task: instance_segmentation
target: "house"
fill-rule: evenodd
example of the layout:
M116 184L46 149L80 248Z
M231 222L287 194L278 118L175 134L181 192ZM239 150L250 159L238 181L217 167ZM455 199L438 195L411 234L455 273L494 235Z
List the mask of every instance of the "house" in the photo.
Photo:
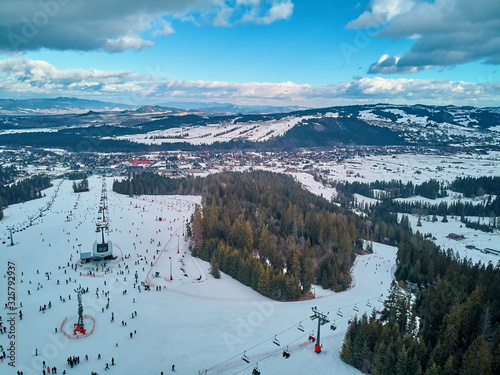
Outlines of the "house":
M465 238L465 236L453 233L451 233L446 236L446 238L447 238L458 241L460 240L464 240Z

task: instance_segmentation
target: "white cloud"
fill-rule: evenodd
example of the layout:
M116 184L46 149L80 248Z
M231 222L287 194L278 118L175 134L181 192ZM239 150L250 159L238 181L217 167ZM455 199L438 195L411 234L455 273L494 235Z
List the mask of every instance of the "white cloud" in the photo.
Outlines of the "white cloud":
M376 74L409 73L440 66L447 66L476 61L480 61L491 64L500 64L500 2L496 0L443 0L411 2L391 0L373 0L370 4L371 10L362 14L355 20L348 23L346 27L351 28L374 27L374 23L382 28L375 36L398 40L404 38L415 41L412 48L400 57L385 58L385 64L374 63L368 72Z
M368 11L364 11L358 18L354 20L349 22L346 26L346 28L351 29L358 29L377 28L386 23L387 21L387 13L378 14Z
M175 32L172 26L171 22L167 21L163 19L158 20L160 21L154 23L154 29L152 33L150 34L154 37L161 36L165 37L174 33L176 33Z
M346 104L360 101L367 102L375 102L447 104L486 106L497 105L500 100L500 83L491 76L487 82L477 83L444 80L392 79L378 77L357 79L347 82L318 86L288 82L275 83L269 82L249 82L243 83L219 81L191 81L177 80L153 74L142 75L129 71L109 71L74 69L61 70L46 62L21 58L0 59L0 91L3 97L58 96L71 96L138 104L153 104L170 101L216 101L231 102L235 104L256 104L279 105L295 104L316 107L338 104Z
M396 16L404 13L408 11L415 5L414 1L410 0L371 0L371 6L373 13L378 14L386 14L389 20Z
M258 18L255 21L256 23L269 24L278 20L288 19L292 16L294 6L292 2L289 0L288 1L280 2L274 4L264 17Z
M147 47L150 47L155 44L151 41L145 40L139 37L135 36L124 36L119 38L111 39L107 39L105 43L102 45L102 49L107 52L118 52L123 51L128 49L132 49L136 51L139 51Z
M401 74L416 73L422 70L430 68L430 66L402 66L398 64L400 57L396 56L392 57L386 54L381 56L377 62L371 65L368 71L369 74Z
M356 19L348 23L346 27L351 29L374 28L381 26L396 16L411 10L415 4L413 0L372 0L369 4L370 11L365 11Z
M1 0L0 23L0 53L14 53L41 49L90 51L99 50L110 52L118 52L129 49L138 50L154 45L148 38L165 37L173 33L174 29L168 18L189 21L199 24L208 23L217 26L230 26L243 22L252 22L262 24L267 24L283 19L288 19L293 11L292 0L126 0ZM246 18L246 14L252 14L251 18Z

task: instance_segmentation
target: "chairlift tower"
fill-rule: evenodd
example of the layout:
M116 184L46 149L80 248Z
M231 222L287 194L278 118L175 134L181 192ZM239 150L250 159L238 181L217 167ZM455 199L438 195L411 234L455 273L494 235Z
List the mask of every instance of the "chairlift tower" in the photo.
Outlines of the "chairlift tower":
M78 327L80 327L80 331L84 330L83 310L82 299L81 295L82 295L83 290L81 286L78 286L80 287L74 290L77 294L78 304L78 321L76 325Z
M10 235L10 239L11 241L10 246L14 246L13 237L13 228L11 228L13 227L9 228Z
M100 202L99 212L102 213L102 220L100 216L96 226L96 233L101 232L101 241L95 240L93 247L93 251L92 258L95 260L101 259L105 259L112 256L113 252L113 248L111 240L106 241L105 237L104 232L109 233L109 212L107 212L107 194L106 181L103 175L102 181L101 204ZM106 217L106 212L108 214Z
M320 337L320 327L325 324L330 322L326 314L320 313L317 309L317 307L313 307L312 310L314 315L310 316L311 320L313 320L318 319L317 340L316 339L315 352L320 354L321 350Z

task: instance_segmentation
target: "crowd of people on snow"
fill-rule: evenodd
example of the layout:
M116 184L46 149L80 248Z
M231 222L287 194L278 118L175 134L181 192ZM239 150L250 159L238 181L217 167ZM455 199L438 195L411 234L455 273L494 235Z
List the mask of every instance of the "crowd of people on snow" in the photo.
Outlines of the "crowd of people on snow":
M141 287L146 291L152 290L151 285L144 281L139 283L137 270L134 275L135 279L134 288L141 292ZM82 264L76 263L70 263L73 258L73 254L66 266L59 266L58 270L64 270L64 274L67 274L67 269L77 272L78 268L82 268ZM42 362L42 375L57 374L57 368L54 366L49 366L44 359ZM97 298L103 297L107 299L106 309L108 309L110 301L109 294L111 292L97 288L95 292ZM67 367L72 368L80 363L80 356L71 356L67 358ZM123 275L131 273L128 265L124 263L118 265L117 275ZM56 280L56 285L60 285L64 284L69 285L77 282L73 277L69 277L65 279ZM36 275L45 276L48 282L52 281L52 272L41 272L36 269ZM52 304L50 300L48 303L39 306L39 311L43 313L52 308ZM100 266L101 270L106 274L111 272L111 268L104 263L95 268L97 272ZM135 265L139 265L141 261L145 261L146 265L154 263L152 261L148 261L146 256L141 255L141 259L136 261ZM113 356L110 362L105 363L104 369L106 370L115 365L115 360ZM0 334L6 332L6 327L2 327L1 316L0 318ZM132 311L129 317L133 319L137 317L137 311ZM44 287L39 281L35 289L38 291ZM89 287L82 288L82 294L89 293ZM130 331L130 338L137 334L136 330ZM66 302L66 298L60 295L60 302ZM162 286L155 286L155 291L161 291ZM114 322L115 314L111 312L111 322ZM6 357L5 352L0 351L2 359ZM122 259L130 259L132 255L128 254ZM122 294L127 296L127 290L123 289ZM39 356L38 349L35 349L35 356ZM86 354L83 358L88 362L89 358ZM17 375L24 375L22 371L17 371ZM122 326L126 326L127 322L123 319ZM172 364L171 370L175 372L175 365ZM22 321L22 311L19 311L19 316ZM101 361L101 354L98 354L97 359ZM97 375L97 372L92 371L91 375ZM31 296L31 291L27 290L28 296ZM71 300L71 294L68 294L68 300ZM63 369L62 374L66 374L66 369ZM127 281L127 277L123 277L123 281ZM106 288L106 281L104 281L104 288ZM55 327L55 334L59 330ZM31 286L32 282L30 279L29 283ZM153 238L150 243L154 243ZM157 259L154 255L152 259ZM22 271L21 276L25 276ZM144 266L141 270L145 271ZM101 311L104 312L104 306ZM134 297L133 302L136 302ZM23 307L21 302L20 307ZM117 348L119 343L116 343Z

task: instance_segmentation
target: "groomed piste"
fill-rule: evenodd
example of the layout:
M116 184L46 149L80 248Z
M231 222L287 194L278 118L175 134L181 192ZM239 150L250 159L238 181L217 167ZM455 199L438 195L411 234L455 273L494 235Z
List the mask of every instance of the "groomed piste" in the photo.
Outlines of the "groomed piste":
M134 374L159 374L170 370L173 364L178 374L251 374L255 369L263 375L316 373L359 374L357 370L340 361L339 353L348 323L354 316L380 308L391 282L396 252L395 248L374 243L374 254L358 257L352 272L355 282L348 291L336 293L314 286L315 300L295 302L276 302L262 296L224 274L217 281L209 273L210 264L191 256L185 226L201 196L122 196L111 191L112 179L107 179L107 213L110 227L105 236L114 243L114 259L81 263L79 253L89 249L102 233L96 233L95 228L103 183L100 177L90 177L90 192L74 194L70 181L55 180L52 188L45 190L45 198L7 207L2 225L2 236L6 239L9 235L8 228L13 228L14 246L1 245L2 259L8 259L16 264L16 311L22 311L24 317L16 322L16 366L14 370L5 363L0 364L1 372L8 374L23 370L24 374L40 374L44 364L73 375L103 373L107 363L111 372ZM321 353L316 353L314 339L317 335L317 322L310 319L313 306L331 321L321 327ZM78 319L78 302L75 290L80 286L88 292L81 294L86 334L74 334L73 328ZM71 367L66 359L79 355L80 362ZM1 275L6 274L7 260L0 263ZM4 300L7 287L2 283L0 299ZM30 225L26 225L28 219L40 214Z

